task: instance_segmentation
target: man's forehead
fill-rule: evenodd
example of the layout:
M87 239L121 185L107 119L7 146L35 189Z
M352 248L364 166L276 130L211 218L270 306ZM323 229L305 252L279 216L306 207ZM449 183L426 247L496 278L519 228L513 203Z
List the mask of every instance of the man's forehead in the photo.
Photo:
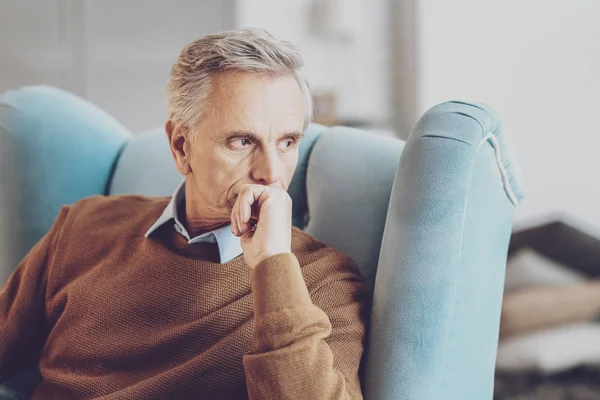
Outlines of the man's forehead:
M260 74L237 71L216 74L211 93L205 104L204 111L199 128L202 135L208 135L215 139L222 139L235 133L251 133L257 136L271 139L283 135L303 131L306 114L303 94L294 78L290 76L273 77Z
M216 74L211 82L211 87L210 101L216 103L238 103L235 107L241 111L255 111L254 103L270 102L276 105L296 103L297 106L304 106L304 95L298 83L292 75L272 76L266 74L237 71Z

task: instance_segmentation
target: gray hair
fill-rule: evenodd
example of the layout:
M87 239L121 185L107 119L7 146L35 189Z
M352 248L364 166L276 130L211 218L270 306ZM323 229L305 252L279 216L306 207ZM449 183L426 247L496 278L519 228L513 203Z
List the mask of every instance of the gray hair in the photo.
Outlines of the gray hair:
M242 71L266 74L273 76L282 76L289 75L294 77L304 95L307 114L305 120L305 127L311 122L313 114L313 99L307 82L298 72L303 63L299 49L289 42L277 40L264 29L248 28L207 35L190 43L184 47L172 69L166 89L169 118L191 128L195 127L202 117L206 102L210 94L212 76L223 71Z

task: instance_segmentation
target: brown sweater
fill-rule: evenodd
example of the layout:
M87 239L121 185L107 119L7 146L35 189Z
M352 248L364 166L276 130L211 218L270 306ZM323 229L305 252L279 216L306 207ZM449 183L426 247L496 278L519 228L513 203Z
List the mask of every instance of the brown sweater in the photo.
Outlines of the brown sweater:
M50 231L23 260L0 293L0 383L38 360L43 380L34 395L33 399L213 399L334 399L361 398L358 370L363 350L368 293L355 266L349 258L298 230L293 230L292 253L274 256L260 263L251 274L242 256L220 265L217 244L207 243L190 244L167 223L148 239L144 234L161 213L169 200L135 196L109 197L96 196L63 208Z

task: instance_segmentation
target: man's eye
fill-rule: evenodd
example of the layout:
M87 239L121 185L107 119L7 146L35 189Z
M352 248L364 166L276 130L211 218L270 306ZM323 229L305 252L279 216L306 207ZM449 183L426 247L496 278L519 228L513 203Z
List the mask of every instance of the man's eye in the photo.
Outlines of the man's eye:
M239 138L230 142L233 148L243 148L248 146L252 144L251 140L246 138Z
M297 142L293 139L287 139L282 142L282 146L285 148L289 148L293 146Z

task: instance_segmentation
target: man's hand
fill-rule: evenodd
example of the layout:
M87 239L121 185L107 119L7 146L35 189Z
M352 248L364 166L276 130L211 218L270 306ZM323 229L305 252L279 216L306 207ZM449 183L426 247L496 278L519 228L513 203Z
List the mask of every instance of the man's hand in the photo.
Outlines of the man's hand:
M241 243L246 262L252 269L265 259L277 254L291 252L291 225L292 201L286 190L260 185L250 184L244 186L239 193L232 210L231 218L232 232L237 236L241 237Z

